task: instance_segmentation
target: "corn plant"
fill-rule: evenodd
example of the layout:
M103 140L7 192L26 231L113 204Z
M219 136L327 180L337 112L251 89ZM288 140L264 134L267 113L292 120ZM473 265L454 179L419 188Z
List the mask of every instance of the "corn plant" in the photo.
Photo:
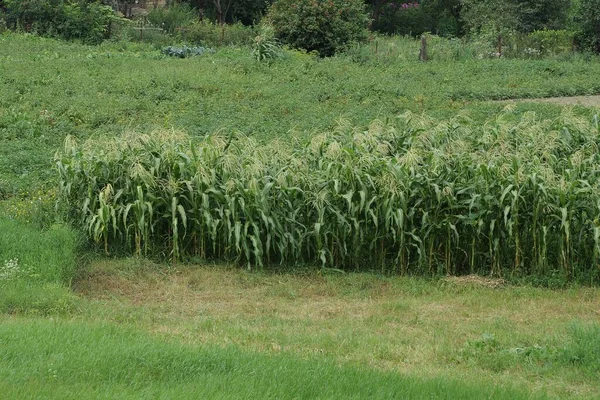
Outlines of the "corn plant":
M109 252L111 247L130 249L134 254L161 255L174 261L191 256L234 261L251 267L275 264L314 264L346 270L377 269L387 273L449 275L473 273L544 277L555 272L568 279L597 282L600 277L600 135L597 119L589 121L566 111L555 120L541 120L532 112L517 119L510 108L481 126L460 115L444 122L408 112L388 122L374 121L365 131L343 121L330 132L313 136L307 143L258 143L249 137L213 135L199 140L177 132L157 132L77 144L69 137L63 150L56 155L63 201L68 205L70 216Z

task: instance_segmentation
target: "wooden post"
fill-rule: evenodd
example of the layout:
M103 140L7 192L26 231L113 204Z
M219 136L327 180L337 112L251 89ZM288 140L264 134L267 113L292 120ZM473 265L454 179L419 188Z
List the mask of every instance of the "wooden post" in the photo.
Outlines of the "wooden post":
M502 57L502 44L503 46L502 39L502 34L498 35L498 56L499 58Z
M422 35L421 38L421 45L419 59L423 62L427 62L428 60L427 47L427 40L425 35Z

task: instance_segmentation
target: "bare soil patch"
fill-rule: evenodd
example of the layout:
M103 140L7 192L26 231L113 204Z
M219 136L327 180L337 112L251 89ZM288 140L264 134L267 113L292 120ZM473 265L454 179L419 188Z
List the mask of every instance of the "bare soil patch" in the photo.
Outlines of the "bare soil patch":
M593 96L582 96L560 97L541 98L525 99L513 99L507 101L509 102L530 102L549 103L566 106L573 105L577 105L589 107L600 107L600 95Z

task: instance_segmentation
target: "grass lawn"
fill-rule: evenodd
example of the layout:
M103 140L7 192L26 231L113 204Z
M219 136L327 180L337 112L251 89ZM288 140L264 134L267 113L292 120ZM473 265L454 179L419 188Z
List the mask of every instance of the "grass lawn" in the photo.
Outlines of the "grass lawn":
M600 396L597 382L600 375L599 289L583 288L559 290L509 286L486 278L428 280L406 277L385 277L369 274L325 274L317 272L289 273L250 272L225 266L185 266L175 269L136 259L122 260L97 259L91 262L74 285L76 300L68 290L52 300L58 305L70 300L70 308L39 306L33 296L28 309L0 316L0 385L7 398L39 397L52 398L124 398L187 397L225 398L246 397L291 398L574 398L591 399Z

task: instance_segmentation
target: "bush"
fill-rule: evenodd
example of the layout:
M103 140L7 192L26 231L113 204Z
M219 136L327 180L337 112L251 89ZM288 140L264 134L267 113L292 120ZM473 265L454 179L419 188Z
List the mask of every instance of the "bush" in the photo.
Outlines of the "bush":
M260 33L255 38L252 47L252 54L255 59L260 62L272 62L272 61L283 57L283 50L275 37L273 28L269 25L263 25Z
M566 25L568 12L571 2L570 0L509 0L505 1L489 0L463 0L463 5L461 13L461 17L472 34L491 30L498 34L503 34L507 31L512 31L524 33L547 29L556 30L564 29Z
M600 53L600 0L580 0L575 10L574 23L578 31L576 38L576 42L581 49Z
M89 44L97 44L103 41L106 37L111 19L115 17L111 7L83 0L72 1L54 0L32 0L28 1L14 0L4 0L7 26L12 29L20 29L46 36L53 36L69 40L78 39Z
M285 43L295 48L311 51L316 51L322 56L330 56L352 42L366 39L367 35L368 18L362 1L358 0L278 0L272 5L267 16L274 28L276 36Z
M169 33L173 33L178 28L186 26L198 19L198 16L194 10L186 3L176 3L166 8L157 8L150 11L147 17L149 22L156 27L160 27Z
M574 33L566 30L543 30L541 31L535 31L527 35L527 39L529 46L526 48L535 49L541 56L563 54L571 52L573 48Z
M408 0L404 1L391 1L386 3L374 10L374 16L375 20L372 26L374 30L384 33L416 36L426 32L430 32L438 34L442 36L459 36L462 29L462 25L459 17L460 5L460 0L431 0L411 1Z
M162 50L163 54L173 57L182 58L186 58L192 56L198 56L202 55L206 53L214 53L213 49L201 47L191 47L185 46L181 47L169 46Z
M229 46L227 45L240 46L250 45L256 35L255 30L251 27L247 27L240 23L219 25L205 20L199 21L187 26L179 31L179 37L183 40L187 42L208 47Z

